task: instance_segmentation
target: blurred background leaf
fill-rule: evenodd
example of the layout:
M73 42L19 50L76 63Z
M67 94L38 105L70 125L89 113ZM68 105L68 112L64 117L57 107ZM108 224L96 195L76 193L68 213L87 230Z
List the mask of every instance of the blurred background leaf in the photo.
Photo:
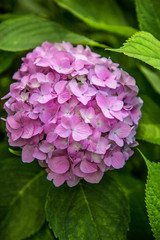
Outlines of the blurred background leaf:
M1 144L0 149L1 153L5 152L7 153L3 154L0 162L0 209L1 213L0 230L0 239L7 240L16 240L23 239L30 236L41 228L45 221L44 202L45 204L46 193L49 186L49 181L47 181L45 175L45 171L35 162L28 165L21 162L21 159L17 157L6 151L8 144Z
M87 5L85 0L55 0L59 6L69 11L92 27L95 28L113 33L119 34L125 36L130 36L137 31L133 28L129 26L127 26L128 24L121 10L115 0L109 0L107 1L103 0L100 2L96 0L89 1L88 0Z
M157 38L160 40L160 1L158 0L145 0L145 2L142 0L135 0L136 5L137 15L139 23L140 29L144 31L147 31L151 33Z

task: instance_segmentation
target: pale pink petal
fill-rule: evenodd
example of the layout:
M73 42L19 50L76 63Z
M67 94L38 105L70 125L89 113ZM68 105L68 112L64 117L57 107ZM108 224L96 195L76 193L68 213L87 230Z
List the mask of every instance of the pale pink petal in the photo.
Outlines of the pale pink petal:
M99 170L100 171L98 171L94 173L87 174L87 176L83 178L88 182L91 183L99 183L102 178L104 173Z
M68 137L71 133L71 130L69 129L64 128L60 123L55 129L54 133L55 133L63 138L64 138Z
M20 128L21 127L20 123L16 121L14 116L8 116L7 119L7 123L9 124L11 128L16 129Z
M22 150L22 161L25 162L32 162L34 159L33 155L32 157L34 150L34 146L32 145L25 145Z
M57 94L59 94L63 92L67 83L67 81L60 81L56 83L54 87L55 90Z
M92 131L88 124L87 124L83 122L79 123L78 123L73 130L72 135L73 139L76 141L80 141L85 139L92 134Z
M23 129L23 134L21 136L22 138L27 139L31 138L33 135L34 130L34 126L32 122L28 122L28 124L25 124L24 128Z
M68 159L66 156L59 156L55 157L51 157L53 158L49 159L48 164L49 168L54 172L59 174L63 174L63 173L67 172L70 166Z
M92 163L86 160L83 160L80 165L80 170L84 173L92 173L97 171L97 164L96 163Z
M112 158L112 166L116 169L122 168L124 166L125 162L123 154L120 152L114 152Z
M107 149L111 148L110 147L110 145L107 139L103 137L101 137L96 147L96 149L95 153L100 154L105 154Z
M68 89L65 89L58 97L58 101L61 105L62 104L69 100L71 97L70 93Z
M116 134L117 134L119 138L123 138L127 137L130 133L132 129L131 128L130 126L124 123L121 123L120 128L116 130Z
M35 158L39 160L45 160L46 158L46 154L42 152L36 147L34 151L32 156Z
M108 166L110 167L112 164L112 159L110 154L108 157L107 155L104 159L104 163Z

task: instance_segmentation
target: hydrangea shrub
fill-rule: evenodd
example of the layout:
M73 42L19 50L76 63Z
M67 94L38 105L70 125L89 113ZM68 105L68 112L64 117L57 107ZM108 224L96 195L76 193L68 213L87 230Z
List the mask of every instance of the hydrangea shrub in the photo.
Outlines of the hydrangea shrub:
M104 57L92 52L88 46L85 49L81 44L75 47L66 42L53 44L48 42L44 42L41 47L37 47L23 58L23 62L19 70L15 73L13 77L16 81L10 85L10 91L4 98L9 98L6 102L4 106L8 114L6 121L6 125L10 146L18 146L22 148L22 162L31 162L36 158L41 166L45 168L48 174L47 179L52 180L55 186L60 186L66 181L69 186L75 186L82 178L91 183L98 183L101 179L105 171L122 168L128 159L133 153L131 148L137 145L135 138L136 131L141 114L140 109L142 105L142 100L137 96L138 88L133 77L119 67L119 65Z

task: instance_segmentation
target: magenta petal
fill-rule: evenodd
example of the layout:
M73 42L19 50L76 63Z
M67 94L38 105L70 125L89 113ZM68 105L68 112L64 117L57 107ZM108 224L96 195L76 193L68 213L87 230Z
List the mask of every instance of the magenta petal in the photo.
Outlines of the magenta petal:
M61 124L56 127L54 132L58 135L62 137L62 138L66 138L67 137L71 134L71 130L69 129L65 129Z
M65 181L66 180L65 176L61 175L56 174L58 175L54 178L53 182L56 187L58 187L62 185Z
M40 160L45 160L47 158L45 153L42 152L36 147L34 151L32 156L37 159Z
M22 161L25 162L32 162L34 159L33 155L32 157L34 150L34 146L32 145L25 145L22 150Z
M23 129L22 128L18 128L20 129L12 130L11 135L13 141L15 141L21 137L23 132Z
M122 168L124 166L125 162L123 154L120 152L114 152L112 159L112 166L116 169Z
M96 171L98 172L88 174L86 177L84 177L85 180L90 183L99 183L102 178L104 173L100 171Z
M62 174L68 171L70 165L67 157L65 156L58 156L56 157L51 157L53 158L49 159L48 164L49 168L54 172L60 174Z
M104 162L109 168L112 164L112 162L111 155L107 156L104 158Z
M28 122L28 124L26 123L23 129L23 134L21 136L22 138L27 139L31 138L33 134L34 130L34 126L32 122Z
M90 161L84 160L83 160L80 165L80 170L84 173L92 173L97 171L97 164L89 162Z
M16 129L17 129L21 127L20 123L19 123L16 121L14 116L8 116L7 118L7 122L11 128Z

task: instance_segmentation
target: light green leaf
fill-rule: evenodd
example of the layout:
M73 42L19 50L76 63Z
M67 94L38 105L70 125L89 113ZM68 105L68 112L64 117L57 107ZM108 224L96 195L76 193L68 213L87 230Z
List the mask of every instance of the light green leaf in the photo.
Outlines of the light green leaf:
M21 156L21 151L11 149L10 147L9 150L12 154L13 154L17 156Z
M125 240L128 228L129 216L128 203L124 193L119 184L113 179L106 174L103 179L99 184L95 184L81 183L76 187L70 188L68 186L64 185L58 188L51 186L48 195L46 205L46 215L50 226L54 232L55 236L59 238L59 240L78 240L82 239L93 240Z
M151 162L140 152L146 163L148 170L148 174L146 186L146 198L145 198L148 215L152 231L156 240L160 240L160 185L159 187L160 181L160 163Z
M136 138L142 140L148 141L148 142L160 145L160 117L159 119L160 113L160 107L147 96L143 95L142 98L144 102L144 104L142 108L142 117L139 124L139 129L138 127Z
M114 49L106 48L106 50L109 50L121 53L123 53L128 56L131 57L138 59L160 70L160 53L159 55L160 49L160 41L159 41L151 34L147 32L141 31L136 33L135 33L131 38L127 40L122 47L118 49Z
M87 44L93 46L103 47L106 45L100 44L84 36L77 34L74 33L64 28L64 27L57 23L47 20L35 16L29 15L31 16L26 16L8 20L1 23L0 26L0 49L8 51L18 51L27 50L35 47L39 45L43 42L45 41L56 42L68 41L74 44Z
M63 8L69 11L92 27L97 29L104 30L108 32L114 33L128 37L130 36L137 31L137 30L129 26L127 26L127 23L121 10L117 4L115 0L109 0L100 2L96 0L89 1L88 0L87 5L85 0L55 0L56 3Z
M144 0L135 0L136 4L137 15L141 31L142 30L147 31L151 33L157 38L160 40L160 1L154 0L145 0L145 3Z
M13 53L8 52L0 51L0 73L1 73L7 69L11 64L15 56L15 54Z
M0 207L2 210L3 218L0 225L0 239L7 240L17 240L26 238L38 231L44 223L45 220L44 205L45 200L49 182L46 179L45 174L45 170L40 168L36 163L25 164L21 162L21 158L17 158L13 158L3 159L0 162Z
M157 73L151 70L143 65L140 65L138 66L141 71L145 76L148 81L152 86L156 92L160 94L160 75Z
M47 224L45 224L39 231L32 236L26 239L27 240L55 240L54 236L53 235L53 234L49 228Z

